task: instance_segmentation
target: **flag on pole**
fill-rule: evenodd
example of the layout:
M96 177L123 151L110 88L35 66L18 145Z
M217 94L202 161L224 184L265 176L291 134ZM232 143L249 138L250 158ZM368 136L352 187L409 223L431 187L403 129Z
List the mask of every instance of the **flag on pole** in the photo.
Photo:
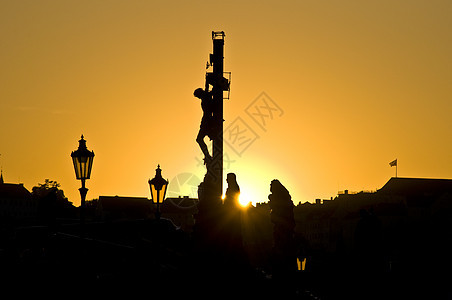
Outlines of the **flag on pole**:
M394 160L389 163L389 164L391 167L396 166L397 166L397 159Z

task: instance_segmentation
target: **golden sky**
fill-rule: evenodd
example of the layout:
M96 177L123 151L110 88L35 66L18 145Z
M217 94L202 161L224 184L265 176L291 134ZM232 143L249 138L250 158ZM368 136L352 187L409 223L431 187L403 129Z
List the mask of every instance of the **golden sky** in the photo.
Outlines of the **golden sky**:
M224 128L246 128L252 144L225 146L228 161L225 172L235 172L242 191L255 202L266 202L271 179L279 179L290 192L295 203L335 196L338 190L373 190L381 187L396 172L388 163L397 157L399 176L412 177L452 178L451 101L452 89L452 1L380 0L215 1L83 0L2 0L0 5L0 162L6 182L22 182L29 189L48 178L59 182L69 200L79 206L80 198L70 155L77 148L80 135L84 134L89 149L95 152L92 177L87 183L88 199L109 195L149 197L148 179L154 177L157 164L161 165L163 176L171 181L170 191L176 192L178 181L188 174L193 181L182 183L182 194L193 194L192 186L206 171L199 163L203 155L195 141L202 113L199 102L192 94L194 89L204 85L205 64L212 49L211 30L225 30L225 71L232 71L231 98L224 103ZM271 117L253 119L251 111L265 100L275 108Z

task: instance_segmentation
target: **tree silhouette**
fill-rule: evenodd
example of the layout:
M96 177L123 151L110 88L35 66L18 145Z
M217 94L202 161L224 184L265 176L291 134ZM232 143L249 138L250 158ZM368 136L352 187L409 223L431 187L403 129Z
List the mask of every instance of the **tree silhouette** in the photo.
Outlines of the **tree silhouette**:
M60 184L56 181L45 179L45 182L36 186L32 188L32 196L35 201L37 201L38 209L38 215L41 220L42 221L50 225L55 223L57 218L68 218L75 217L75 208L73 205L64 194L64 191L60 189Z

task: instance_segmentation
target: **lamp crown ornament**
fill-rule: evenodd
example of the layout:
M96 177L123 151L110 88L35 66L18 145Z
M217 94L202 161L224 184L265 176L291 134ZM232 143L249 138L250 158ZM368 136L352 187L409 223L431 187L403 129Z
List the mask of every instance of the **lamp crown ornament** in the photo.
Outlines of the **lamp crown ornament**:
M82 133L81 138L79 141L79 147L83 147L86 148L86 140L84 140L84 136Z
M161 174L162 169L161 171L160 166L158 163L158 166L156 170L156 176L162 177Z

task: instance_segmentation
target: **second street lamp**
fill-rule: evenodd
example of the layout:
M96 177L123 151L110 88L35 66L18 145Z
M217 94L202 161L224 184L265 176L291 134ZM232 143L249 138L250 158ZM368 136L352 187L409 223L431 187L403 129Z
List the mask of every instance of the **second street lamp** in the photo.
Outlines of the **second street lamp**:
M150 186L150 187L152 202L157 205L156 215L156 219L159 220L160 218L160 214L159 205L163 203L166 193L167 188L169 181L162 178L161 171L159 164L156 170L156 174L154 178L149 180L148 182Z
M82 228L82 235L85 219L85 203L86 195L88 190L85 186L85 180L90 178L94 155L94 151L89 151L86 146L86 140L84 140L84 136L82 135L79 141L79 146L77 150L72 152L71 155L73 162L74 168L76 175L76 179L81 180L82 186L79 190L81 197L81 203L80 220Z

